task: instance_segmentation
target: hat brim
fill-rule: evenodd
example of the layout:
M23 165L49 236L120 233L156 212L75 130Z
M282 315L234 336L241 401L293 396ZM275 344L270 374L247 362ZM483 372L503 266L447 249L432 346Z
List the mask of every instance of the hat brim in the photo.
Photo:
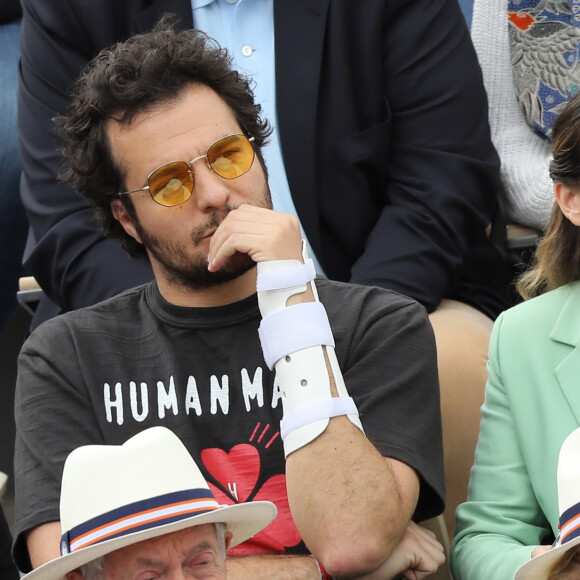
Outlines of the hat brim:
M514 580L545 580L551 568L557 560L566 552L580 543L580 536L579 536L562 545L553 548L529 560L517 569Z
M277 508L273 503L266 501L251 502L221 507L216 510L159 526L149 529L136 532L117 538L110 539L65 555L50 561L35 569L23 577L23 580L65 580L65 575L69 572L100 557L124 547L146 540L199 525L223 522L232 534L230 547L236 546L255 535L273 521L277 513Z

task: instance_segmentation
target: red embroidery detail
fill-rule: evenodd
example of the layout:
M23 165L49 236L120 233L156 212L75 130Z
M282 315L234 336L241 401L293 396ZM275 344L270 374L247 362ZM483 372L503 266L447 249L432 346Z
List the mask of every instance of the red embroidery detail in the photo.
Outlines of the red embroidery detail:
M510 22L520 30L525 31L529 29L536 22L533 16L525 12L518 12L508 11L508 21Z

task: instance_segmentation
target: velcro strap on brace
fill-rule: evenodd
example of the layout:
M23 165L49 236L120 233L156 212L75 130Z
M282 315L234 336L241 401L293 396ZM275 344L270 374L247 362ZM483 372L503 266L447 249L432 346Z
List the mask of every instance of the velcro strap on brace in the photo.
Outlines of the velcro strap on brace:
M305 292L308 284L314 289L314 284L311 283L315 276L314 266L310 259L306 259L304 264L298 260L281 260L261 262L257 263L257 286L259 307L263 318L286 307L288 299L294 295Z
M298 410L286 414L281 421L280 426L280 434L283 440L292 432L307 425L321 420L343 415L354 414L358 415L358 410L354 401L350 396L345 397L335 397L328 400L319 402L306 406L302 407Z
M279 359L297 351L310 347L320 345L335 346L334 340L325 308L320 302L307 302L289 306L273 313L262 319L259 329L259 335L266 364L272 370Z
M316 274L313 260L308 258L304 264L296 260L282 260L270 262L263 262L264 266L258 269L257 288L258 292L287 289L305 285L314 279ZM267 269L267 264L276 264L277 268Z
M281 430L286 457L320 436L328 426L330 417L346 415L351 422L364 433L355 403L348 394L334 350L334 340L325 308L319 301L314 279L315 273L313 264L306 254L303 246L304 265L300 260L286 260L259 262L257 283L259 307L263 318L259 329L259 333L265 360L270 369L275 368L276 376L282 391L283 416ZM306 292L309 285L315 301L287 306L288 299L296 294ZM331 370L338 397L332 397L331 382L327 361Z

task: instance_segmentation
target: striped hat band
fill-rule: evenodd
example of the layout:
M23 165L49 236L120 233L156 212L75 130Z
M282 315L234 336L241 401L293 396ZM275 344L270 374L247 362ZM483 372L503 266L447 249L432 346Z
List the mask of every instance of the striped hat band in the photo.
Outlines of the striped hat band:
M212 493L207 489L201 488L170 493L135 502L108 512L78 525L62 535L61 540L61 556L101 542L170 523L219 509L219 505Z

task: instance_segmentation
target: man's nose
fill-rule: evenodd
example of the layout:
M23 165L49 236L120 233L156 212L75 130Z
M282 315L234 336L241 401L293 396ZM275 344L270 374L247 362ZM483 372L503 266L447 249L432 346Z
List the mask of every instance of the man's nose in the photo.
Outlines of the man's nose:
M218 175L202 161L199 161L194 168L194 185L193 196L197 209L203 213L206 213L221 209L229 200L230 192L228 181Z

